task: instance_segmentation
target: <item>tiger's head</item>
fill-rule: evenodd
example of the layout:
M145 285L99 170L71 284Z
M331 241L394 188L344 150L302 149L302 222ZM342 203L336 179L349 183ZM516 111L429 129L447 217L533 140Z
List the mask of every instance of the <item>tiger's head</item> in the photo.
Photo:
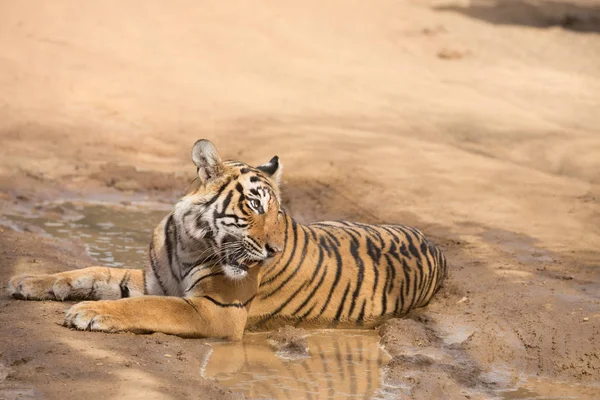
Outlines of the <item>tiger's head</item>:
M277 156L273 157L268 163L255 167L237 161L223 161L212 143L207 140L199 140L194 145L192 151L192 159L197 168L197 178L188 192L175 207L175 216L182 226L187 236L202 243L201 261L211 261L219 264L225 275L232 279L241 279L247 276L250 267L264 264L281 252L283 245L282 224L283 220L280 199L279 184L282 168Z

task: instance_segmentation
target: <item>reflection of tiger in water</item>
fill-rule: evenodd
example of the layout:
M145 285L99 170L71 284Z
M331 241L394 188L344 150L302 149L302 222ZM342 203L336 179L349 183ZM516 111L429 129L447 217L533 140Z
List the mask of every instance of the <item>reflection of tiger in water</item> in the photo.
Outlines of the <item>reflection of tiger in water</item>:
M350 399L397 398L398 390L380 387L385 378L382 370L391 357L383 352L379 346L379 336L371 332L367 334L350 330L341 335L330 332L312 331L307 338L308 353L306 357L291 356L284 351L276 353L265 343L264 334L247 334L242 342L228 342L212 343L212 349L203 361L202 377L215 379L237 392L241 392L249 398L272 399L316 400L321 399Z
M346 327L371 327L392 316L404 314L414 308L426 305L440 286L447 274L446 261L441 251L431 243L416 229L400 225L370 225L347 222L323 222L302 226L281 210L278 184L282 168L277 157L256 168L239 162L222 161L212 143L202 139L195 144L191 155L199 173L194 188L176 204L173 211L156 228L150 245L148 268L142 270L93 267L50 275L21 275L10 279L9 290L14 297L28 299L86 299L103 301L78 303L67 311L65 324L74 328L101 331L161 332L183 336L242 338L245 328L266 329L285 323L305 326Z

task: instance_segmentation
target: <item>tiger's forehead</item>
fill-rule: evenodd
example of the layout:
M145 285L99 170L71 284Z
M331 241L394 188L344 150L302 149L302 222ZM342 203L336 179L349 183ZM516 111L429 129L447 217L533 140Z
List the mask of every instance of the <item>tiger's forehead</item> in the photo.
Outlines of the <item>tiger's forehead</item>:
M266 177L264 173L256 168L246 164L236 161L225 161L224 164L231 168L236 176L236 179L242 186L247 195L266 198L276 197L276 191L270 179Z
M259 214L263 212L268 212L271 199L277 199L277 193L271 181L259 170L246 164L235 162L226 162L227 166L232 168L236 183L236 188L241 197L241 201L250 200L258 202L258 206L253 207Z

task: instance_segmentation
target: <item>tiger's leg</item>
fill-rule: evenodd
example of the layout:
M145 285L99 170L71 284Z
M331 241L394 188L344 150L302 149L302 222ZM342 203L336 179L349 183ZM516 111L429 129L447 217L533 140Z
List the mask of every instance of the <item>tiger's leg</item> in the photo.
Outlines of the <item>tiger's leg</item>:
M90 300L117 299L127 297L142 296L144 292L144 276L142 270L101 267L90 267L84 269L68 271L54 274L40 275L34 275L26 274L15 276L9 280L8 291L12 296L19 299L36 300L79 300L86 299Z
M67 312L65 319L65 325L76 329L109 332L121 332L125 331L139 333L159 332L184 337L211 337L238 340L242 338L247 318L246 306L240 303L224 304L217 302L209 297L201 297L185 298L170 296L144 296L117 300L109 300L94 302L82 302L74 305Z

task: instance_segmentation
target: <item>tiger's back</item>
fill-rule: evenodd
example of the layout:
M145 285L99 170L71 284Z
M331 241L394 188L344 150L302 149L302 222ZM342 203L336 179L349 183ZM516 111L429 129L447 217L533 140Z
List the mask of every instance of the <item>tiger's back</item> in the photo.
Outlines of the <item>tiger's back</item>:
M293 323L298 326L347 327L371 327L390 317L402 315L417 307L426 306L447 276L446 260L441 250L426 239L422 233L413 228L401 225L371 225L341 221L320 222L303 226L287 216L283 252L277 263L266 269L259 279L260 283L255 299L249 311L248 329L270 329L283 323Z

